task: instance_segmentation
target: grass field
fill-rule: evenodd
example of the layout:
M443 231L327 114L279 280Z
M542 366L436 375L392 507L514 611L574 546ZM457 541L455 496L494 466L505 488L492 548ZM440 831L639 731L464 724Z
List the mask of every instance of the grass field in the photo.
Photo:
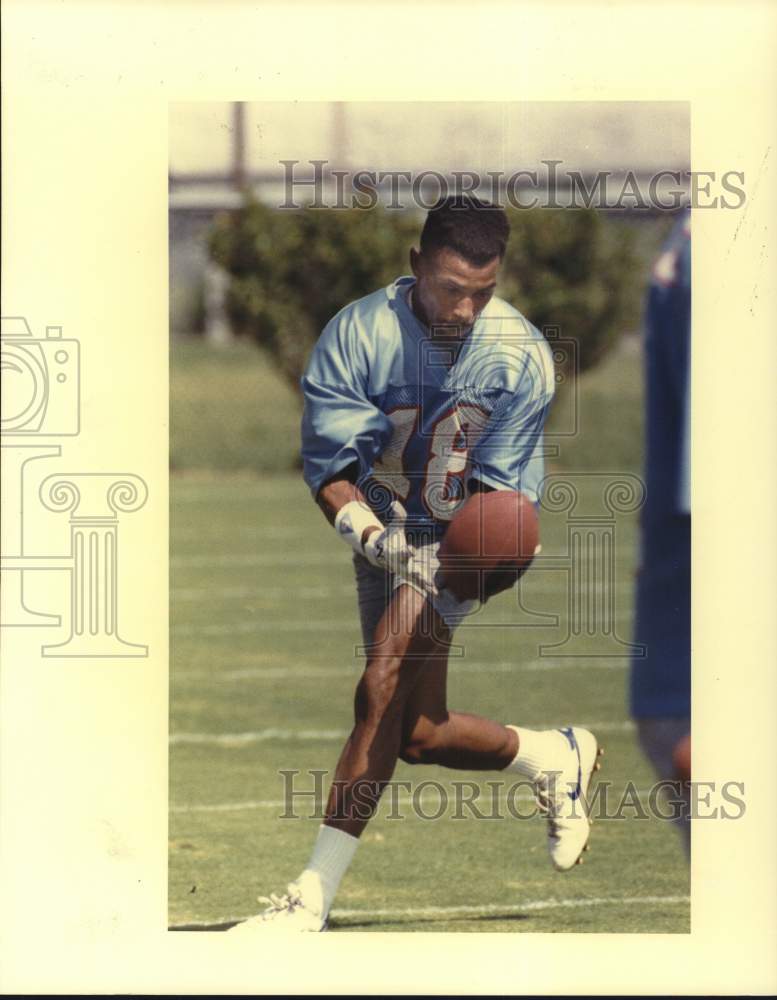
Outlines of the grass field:
M299 475L193 472L172 477L170 840L169 913L171 927L216 927L257 911L256 895L282 890L307 859L317 819L284 819L284 769L303 772L298 788L312 788L307 770L332 768L351 722L352 693L362 665L354 649L360 641L349 557L312 502ZM388 818L393 802L387 801L369 827L335 904L332 930L686 933L689 929L689 875L675 830L661 820L636 818L633 804L617 818L597 819L585 865L564 876L553 871L546 856L544 822L539 818L515 819L497 798L495 819L455 818L454 781L474 780L485 795L478 802L482 813L492 813L495 774L470 774L398 764L395 780L412 782L395 803L402 820ZM567 632L566 514L543 516L543 556L557 560L556 570L533 569L521 586L523 608L558 615L558 623L529 628L512 592L491 602L483 615L457 634L465 654L451 665L450 706L529 726L590 723L607 751L601 781L607 781L611 814L629 780L644 798L653 778L637 747L626 707L626 658L539 656L539 645L561 639ZM570 468L628 469L639 466L638 354L626 349L587 377L581 387L582 430ZM637 529L635 513L616 516L615 587L618 635L630 636ZM428 817L441 809L439 786L419 784L433 780L451 797L439 820L413 814L412 799ZM272 416L259 400L252 419L272 425ZM279 420L291 423L294 399L286 398ZM588 637L575 649L592 652L596 639ZM207 437L205 425L188 433ZM302 799L302 817L312 807Z

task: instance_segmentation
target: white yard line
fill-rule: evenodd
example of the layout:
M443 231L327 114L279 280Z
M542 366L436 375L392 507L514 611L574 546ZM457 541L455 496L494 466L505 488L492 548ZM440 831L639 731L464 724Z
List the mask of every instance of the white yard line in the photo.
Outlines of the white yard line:
M202 601L206 603L217 599L222 600L276 597L280 598L307 599L318 599L333 596L355 596L355 587L352 583L335 586L265 587L241 588L171 588L170 593L171 602Z
M173 681L191 681L206 680L213 683L226 683L247 680L260 680L329 679L337 677L357 678L363 669L363 659L359 658L351 667L285 667L251 668L228 671L174 671L171 676ZM566 670L582 671L589 670L609 670L622 671L628 669L626 661L606 658L582 663L577 657L564 661L554 661L534 660L523 663L519 662L469 662L452 658L449 663L449 673L454 674L478 674L493 673L504 674Z
M170 635L218 635L245 634L268 631L302 631L306 632L317 631L349 631L358 629L358 623L350 617L343 620L321 619L310 619L301 616L293 619L279 619L268 614L268 617L255 621L220 624L183 623L171 626ZM519 621L494 621L477 623L473 620L471 625L464 624L458 634L467 629L495 627L500 628L527 628L525 624ZM620 613L619 618L621 624L632 620L632 614Z
M674 905L689 905L691 896L683 895L656 896L591 897L580 899L546 899L532 900L519 904L504 904L462 905L446 907L431 906L427 907L360 909L334 908L331 914L333 918L353 918L370 919L384 917L388 918L441 917L461 915L479 915L502 914L506 917L523 913L559 909L583 909L592 907L625 905L643 907ZM193 922L182 925L193 930L237 922L248 918L240 916L221 917L207 922Z
M689 904L690 896L644 896L642 897L596 897L585 899L551 899L528 901L524 904L501 906L497 904L465 905L446 907L423 907L403 909L395 909L385 908L369 910L355 909L336 909L331 912L333 917L341 917L438 916L461 914L521 913L527 911L536 911L567 908L571 909L607 905L640 905Z
M202 744L232 747L275 740L286 741L325 741L342 740L348 736L348 730L296 730L276 728L268 728L262 730L236 733L216 734L183 732L170 734L169 739L170 745L194 744Z
M181 804L172 804L169 808L169 813L215 813L248 811L274 808L285 808L286 802L282 800L250 800L241 802L185 805Z
M229 523L216 525L215 530L174 530L171 537L171 543L173 548L180 544L195 542L201 545L212 542L223 543L226 533L233 541L240 538L249 538L257 540L268 540L298 538L300 533L299 527L294 525L260 525L248 523L237 523L233 520Z
M336 586L278 586L242 588L238 587L200 587L196 588L176 587L170 589L171 602L202 601L206 603L213 600L244 599L270 597L309 598L313 599L326 598L334 595L341 596L356 596L355 583L349 583ZM523 596L528 601L532 596L542 594L564 594L564 586L540 585L533 584ZM614 589L617 594L631 593L634 589L632 584L618 584Z
M236 802L201 804L178 804L174 803L169 806L169 812L177 814L202 813L221 813L251 811L267 809L284 809L288 807L288 801L280 799L265 799ZM440 801L439 788L423 788L420 795L404 794L386 796L382 805L388 802L387 808L393 809L395 806L412 805L427 798L433 798L436 802ZM491 807L495 802L503 806L508 800L508 796L500 793L496 798L484 790L483 799ZM510 803L534 801L535 796L527 792L509 796ZM455 805L455 789L443 785L446 794ZM636 793L641 797L651 794L652 788L637 788ZM521 779L516 779L516 785Z
M262 499L270 494L297 495L304 498L310 494L301 478L285 480L280 476L253 482L234 476L232 480L227 478L226 482L198 483L186 483L178 478L172 483L171 491L175 503L197 502L212 499L216 494L222 502L244 502L251 499Z
M293 568L312 566L331 566L335 561L332 554L324 553L317 554L309 553L304 557L297 555L290 556L285 545L285 551L270 554L244 553L224 553L216 555L205 555L171 556L170 561L171 568L188 568L218 566L286 566ZM534 572L564 572L564 567L543 568L539 563ZM616 560L616 565L621 568L625 565L631 566L631 560ZM564 553L548 553L555 561L563 557Z
M332 559L331 555L323 554L317 556L309 554L303 558L298 555L289 556L288 551L271 555L244 553L238 554L173 556L170 560L171 569L181 568L226 567L249 566L267 566L286 567L293 569L310 566L318 566L331 565Z
M228 747L237 747L274 740L283 741L335 741L345 739L349 734L349 730L332 729L289 729L273 727L259 730L233 733L194 733L181 732L169 734L169 745L214 745ZM575 723L577 725L598 732L626 732L634 730L634 723L628 719L620 721ZM550 723L535 723L531 726L538 729L553 728Z
M297 632L326 631L358 631L358 623L354 620L335 621L331 620L312 620L301 617L290 620L277 619L271 616L261 620L223 624L215 624L205 625L193 623L175 625L170 628L170 635L224 635L247 634L266 631L293 631Z

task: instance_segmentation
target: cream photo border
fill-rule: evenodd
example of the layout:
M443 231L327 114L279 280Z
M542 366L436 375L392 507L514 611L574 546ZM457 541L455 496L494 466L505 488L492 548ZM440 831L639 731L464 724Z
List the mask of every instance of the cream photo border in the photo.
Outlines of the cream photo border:
M0 689L0 876L3 884L0 988L3 992L264 993L613 993L768 992L777 988L774 942L777 919L775 764L775 488L773 380L777 359L774 271L777 8L773 4L623 3L374 4L75 2L57 4L5 0L3 117L3 315L24 316L38 339L52 325L81 344L81 433L63 441L62 473L136 476L148 489L142 506L117 514L122 585L120 635L148 655L45 657L38 628L3 629ZM168 288L167 230L168 104L176 100L369 100L690 100L693 169L745 172L746 204L739 210L695 210L693 220L694 769L698 778L744 780L747 811L741 821L698 823L694 833L691 935L360 935L324 935L261 949L226 935L167 933ZM68 529L64 512L51 540L32 530L31 552L60 552Z

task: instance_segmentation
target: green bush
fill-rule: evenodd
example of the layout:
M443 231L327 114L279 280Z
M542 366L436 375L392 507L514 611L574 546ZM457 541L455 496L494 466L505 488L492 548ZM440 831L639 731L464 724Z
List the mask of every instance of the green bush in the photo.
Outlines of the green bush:
M383 211L280 211L252 201L244 210L217 219L211 242L212 257L231 274L227 306L235 334L250 336L266 349L284 375L296 388L310 350L328 320L346 304L391 282L398 274L408 272L408 251L419 229L407 215L393 216Z
M353 210L333 211L308 210L280 211L252 201L239 211L218 218L210 242L212 257L231 274L227 307L236 334L250 337L267 350L284 377L296 388L311 348L327 321L345 305L409 271L408 250L417 241L422 220L416 214ZM512 233L498 293L521 310L536 327L559 326L562 336L576 338L582 370L594 365L624 330L638 323L644 270L635 249L632 229L618 220L604 218L594 210L536 210L511 212Z
M645 273L636 251L634 228L615 218L607 218L593 210L567 210L514 211L510 218L512 230L500 281L499 294L516 307L538 328L557 327L561 337L576 340L580 372L593 367L624 332L635 328L639 322Z

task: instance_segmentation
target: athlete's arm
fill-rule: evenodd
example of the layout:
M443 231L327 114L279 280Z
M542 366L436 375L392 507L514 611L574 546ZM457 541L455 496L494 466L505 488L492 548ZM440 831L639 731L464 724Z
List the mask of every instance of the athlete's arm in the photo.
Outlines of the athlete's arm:
M422 585L426 589L433 589L433 585L427 582L425 573L411 561L415 550L407 542L405 531L406 512L400 501L394 501L391 506L391 518L388 525L384 525L372 510L356 484L359 470L357 464L353 463L325 482L316 496L316 501L327 519L341 538L357 553L365 557L372 565L400 575L408 580Z
M358 467L357 463L352 463L322 485L316 498L316 502L329 523L334 526L339 512L349 503L357 502L368 508L366 500L356 484L358 476ZM365 527L359 540L362 546L372 532L381 530L382 525L376 523Z
M368 506L366 500L356 484L358 476L358 466L354 463L323 484L316 498L317 503L330 525L334 526L338 512L347 504L356 501ZM472 477L469 482L469 490L471 494L491 492L496 488ZM380 525L376 524L368 528L361 539L362 545L366 540L368 534L380 529Z
M388 524L384 525L371 508L356 484L370 469L391 439L393 428L390 418L375 405L368 394L369 362L367 343L358 325L342 313L328 324L316 345L301 383L304 400L302 427L302 449L304 477L319 506L340 537L357 553L378 567L414 580L415 571L407 568L413 552L405 536L406 511L398 501L392 502Z

